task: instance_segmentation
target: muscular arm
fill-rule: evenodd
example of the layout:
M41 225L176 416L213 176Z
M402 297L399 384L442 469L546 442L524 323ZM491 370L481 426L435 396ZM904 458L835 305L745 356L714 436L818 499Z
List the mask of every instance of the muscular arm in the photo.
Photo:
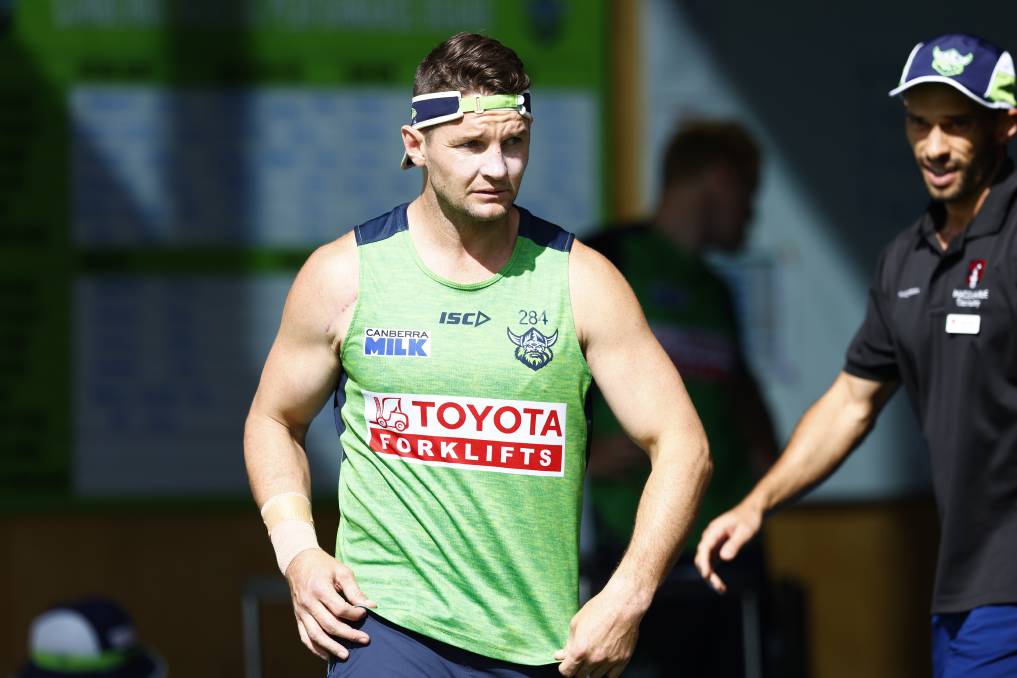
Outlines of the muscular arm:
M733 559L742 545L756 534L766 512L774 509L800 495L829 476L864 438L873 426L879 413L896 388L896 382L881 382L864 379L841 372L828 390L805 414L797 426L785 451L773 467L738 506L714 520L705 531L697 550L696 563L701 573L717 590L724 590L724 585L713 569L714 558L718 555L725 560Z
M577 330L592 372L610 408L628 435L648 454L652 468L641 499L630 544L623 559L602 592L593 599L575 616L560 671L566 675L619 675L631 653L639 623L657 587L672 566L693 519L711 471L705 433L675 367L651 333L638 302L622 276L604 257L576 242L570 259L570 280Z
M355 242L352 233L314 252L295 279L286 302L278 335L271 349L245 425L244 454L251 488L259 507L274 496L292 491L310 497L309 467L304 444L309 425L336 386L340 371L339 349L349 324L357 293L357 258ZM315 545L312 538L310 544L300 543L285 570L301 640L312 652L325 659L332 655L344 659L349 653L336 638L367 643L367 635L345 623L361 619L366 612L356 605L374 606L357 585L351 570Z
M349 236L315 251L295 278L286 302L279 331L268 357L245 425L244 451L249 480L256 502L260 505L271 496L284 492L295 491L310 495L310 479L304 441L308 427L335 387L340 371L339 348L357 293L356 278L357 274L355 245Z

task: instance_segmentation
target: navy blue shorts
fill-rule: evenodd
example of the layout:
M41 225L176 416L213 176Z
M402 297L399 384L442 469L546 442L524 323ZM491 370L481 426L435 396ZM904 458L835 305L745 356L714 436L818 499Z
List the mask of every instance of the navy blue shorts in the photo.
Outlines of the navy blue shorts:
M360 623L350 625L360 628L370 636L370 643L366 645L341 641L350 653L347 661L329 660L327 678L462 678L560 678L557 664L530 666L496 660L463 650L398 626L370 612Z
M1017 605L992 605L976 608L968 612L932 615L933 672L934 678L955 678L975 676L979 678L1009 678L1017 676Z

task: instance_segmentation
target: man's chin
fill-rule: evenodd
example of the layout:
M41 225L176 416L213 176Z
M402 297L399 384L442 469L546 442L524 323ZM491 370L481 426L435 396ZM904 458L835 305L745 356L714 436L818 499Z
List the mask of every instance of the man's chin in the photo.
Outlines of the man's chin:
M468 214L473 218L481 222L502 220L508 214L511 204L494 203L490 202L478 205L478 204L469 205Z
M932 200L946 203L961 201L964 197L963 186L958 182L945 187L938 187L926 182L926 188Z

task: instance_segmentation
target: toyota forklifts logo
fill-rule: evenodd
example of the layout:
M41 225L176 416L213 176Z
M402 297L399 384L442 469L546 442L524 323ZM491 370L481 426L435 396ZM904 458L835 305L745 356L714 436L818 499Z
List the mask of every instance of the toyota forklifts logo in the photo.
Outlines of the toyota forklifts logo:
M390 428L400 432L405 430L409 423L409 418L402 410L402 405L401 398L397 397L382 397L376 396L373 397L375 408L375 419L369 422L385 428Z
M377 393L364 391L364 414L367 425L367 444L372 451L387 458L429 465L516 474L555 476L563 476L566 450L566 404L559 403L400 393Z

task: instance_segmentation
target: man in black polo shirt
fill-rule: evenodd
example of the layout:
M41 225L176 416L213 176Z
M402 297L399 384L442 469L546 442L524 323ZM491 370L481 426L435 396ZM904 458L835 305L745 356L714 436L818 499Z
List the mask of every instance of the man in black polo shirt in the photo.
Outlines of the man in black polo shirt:
M827 477L871 429L882 406L902 382L918 417L932 460L934 491L940 515L941 538L933 603L933 660L936 678L1017 676L1017 199L1017 176L1006 145L1017 133L1014 64L1008 51L969 35L944 35L916 46L908 57L899 86L890 93L904 100L907 136L932 201L925 215L891 242L881 256L870 292L866 318L848 350L846 366L830 388L804 415L780 460L738 506L714 520L704 533L695 558L700 572L719 592L725 589L714 568L715 559L731 560L759 528L765 514Z

